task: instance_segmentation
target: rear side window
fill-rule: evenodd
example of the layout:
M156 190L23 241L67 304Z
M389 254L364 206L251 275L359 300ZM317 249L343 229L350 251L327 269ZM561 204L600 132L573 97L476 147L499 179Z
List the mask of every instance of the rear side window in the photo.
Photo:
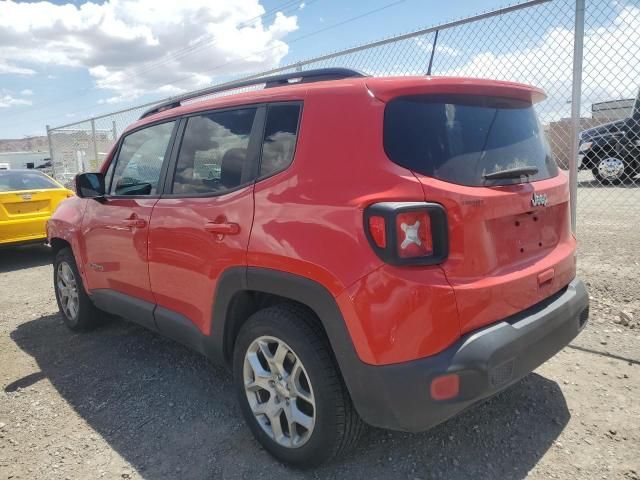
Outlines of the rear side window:
M155 125L133 132L125 137L120 148L114 171L113 179L111 183L111 195L153 195L157 193L158 184L164 160L169 144L175 123L175 121Z
M530 166L538 168L538 173L529 177L529 182L557 176L558 170L540 124L531 103L512 99L464 95L425 95L401 97L391 101L386 107L384 121L384 146L387 154L392 161L413 171L445 181L458 184L473 186L519 183L521 179L484 180L483 175L513 168Z
M291 164L294 155L301 107L297 104L271 104L268 108L262 150L262 154L260 170L260 177L265 177L286 169Z
M216 194L241 186L243 172L247 166L247 150L257 108L246 108L190 117L187 122L177 162L172 193L177 194Z

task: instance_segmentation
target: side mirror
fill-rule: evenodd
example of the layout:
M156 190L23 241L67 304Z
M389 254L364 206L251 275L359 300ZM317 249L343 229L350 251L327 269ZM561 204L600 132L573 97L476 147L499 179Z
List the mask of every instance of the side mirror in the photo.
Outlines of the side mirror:
M102 198L105 194L105 181L103 173L83 173L76 175L75 180L76 194L82 198Z

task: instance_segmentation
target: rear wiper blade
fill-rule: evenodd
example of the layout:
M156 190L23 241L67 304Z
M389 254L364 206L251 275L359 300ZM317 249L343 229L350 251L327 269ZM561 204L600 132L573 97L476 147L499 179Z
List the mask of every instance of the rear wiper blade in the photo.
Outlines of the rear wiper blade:
M518 178L524 176L528 177L536 174L540 171L537 167L531 166L523 166L499 171L491 173L485 174L483 176L484 179L489 180L503 179Z

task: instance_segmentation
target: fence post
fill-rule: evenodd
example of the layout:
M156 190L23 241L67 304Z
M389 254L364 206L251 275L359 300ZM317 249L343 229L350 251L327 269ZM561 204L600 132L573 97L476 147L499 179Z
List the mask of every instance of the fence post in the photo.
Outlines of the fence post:
M46 125L46 129L48 141L49 149L49 159L51 163L51 169L52 177L56 178L55 177L55 165L54 160L52 140L51 133L51 129L49 125Z
M439 30L436 30L432 47L432 49L429 60L428 67L426 75L431 77L432 72L432 68L433 60L434 58L437 45Z
M95 124L95 119L91 117L91 125L92 137L94 153L95 169L99 168L98 161L98 150L96 137ZM86 168L86 165L83 167Z
M574 38L573 72L571 110L571 116L569 166L570 199L571 215L571 226L574 233L576 232L577 198L577 181L578 169L577 160L581 110L581 98L582 78L584 31L585 0L576 0Z
M112 122L112 127L113 141L115 142L117 139L117 133L116 122L114 119Z

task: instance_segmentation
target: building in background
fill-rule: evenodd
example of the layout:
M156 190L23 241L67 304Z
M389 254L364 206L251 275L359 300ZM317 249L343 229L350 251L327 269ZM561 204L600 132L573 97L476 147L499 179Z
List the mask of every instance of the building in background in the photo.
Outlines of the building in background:
M603 123L617 120L629 117L634 105L635 99L628 99L612 100L603 102L593 103L591 108L592 112L592 119L601 121Z
M0 163L9 165L11 169L42 168L46 166L46 164L50 162L50 156L48 151L28 152L21 151L17 152L0 152Z

